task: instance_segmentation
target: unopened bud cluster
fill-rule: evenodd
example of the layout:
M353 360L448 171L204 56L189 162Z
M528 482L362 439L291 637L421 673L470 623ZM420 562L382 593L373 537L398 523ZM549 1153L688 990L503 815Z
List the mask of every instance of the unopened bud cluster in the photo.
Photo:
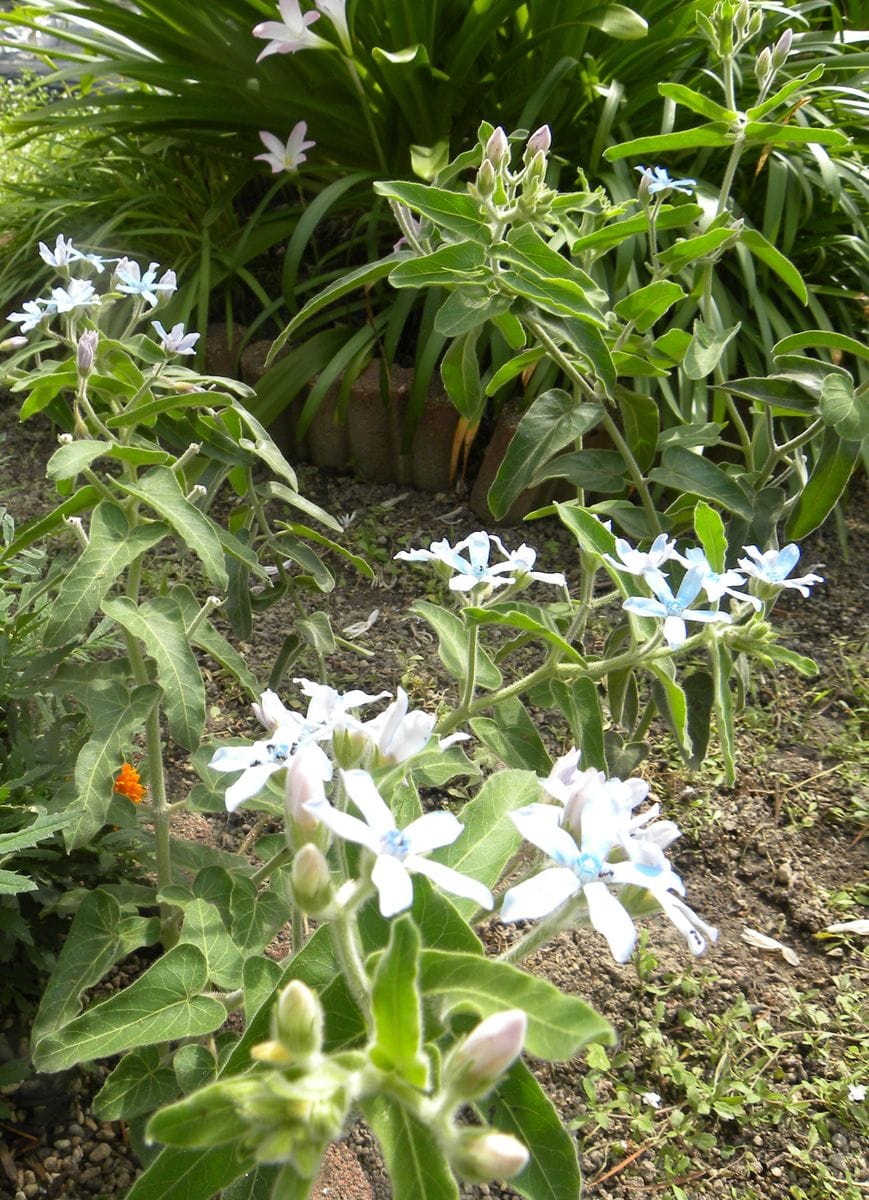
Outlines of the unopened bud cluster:
M510 142L504 130L499 126L486 135L487 126L481 130L482 161L473 183L469 185L469 191L481 204L496 237L500 237L507 226L516 220L527 220L541 224L546 222L553 193L546 185L545 179L551 142L551 131L545 124L531 134L524 147L521 166L515 170L511 169L512 153Z

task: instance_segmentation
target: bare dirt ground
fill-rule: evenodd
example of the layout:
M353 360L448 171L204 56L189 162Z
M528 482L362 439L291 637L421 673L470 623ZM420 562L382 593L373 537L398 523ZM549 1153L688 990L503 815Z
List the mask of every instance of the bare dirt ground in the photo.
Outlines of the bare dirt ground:
M759 674L738 725L738 783L725 788L714 752L699 774L686 772L663 730L654 730L654 751L641 766L665 812L684 829L673 856L693 907L721 930L718 943L694 961L677 933L661 918L644 921L648 934L635 961L619 967L591 929L566 934L530 963L534 970L590 1000L617 1027L621 1045L553 1067L540 1064L540 1078L565 1120L575 1129L589 1197L697 1200L720 1196L743 1200L856 1200L869 1194L866 1103L859 1091L869 1080L865 936L823 936L827 925L867 916L866 771L866 489L855 483L848 507L849 554L845 558L832 525L804 547L804 565L822 563L826 581L808 601L789 593L775 612L787 645L818 660L821 674L809 681L786 669ZM335 687L408 688L418 707L435 705L448 689L429 629L406 609L430 584L419 569L393 563L394 552L444 537L454 540L481 526L460 496L420 494L301 469L301 491L337 515L347 514L346 544L372 561L377 577L371 585L334 562L338 583L331 595L312 597L338 632L380 611L370 630L358 639L370 656L342 648L329 661ZM63 1082L40 1081L38 1102L18 1094L16 1118L0 1124L0 1200L29 1200L33 1197L123 1197L138 1167L122 1125L101 1125L90 1116L88 1098L100 1083L100 1071ZM47 494L36 487L53 444L44 431L20 431L8 410L0 415L0 497L20 523L44 508ZM368 1132L357 1124L315 1196L343 1200L366 1196L358 1162L373 1200L388 1200L390 1189ZM576 556L562 527L550 519L502 534L510 547L525 539L538 549L540 569L577 573ZM263 679L293 618L277 606L262 613L244 653ZM253 732L245 703L215 677L210 698L214 737ZM222 845L237 845L252 823L249 814L196 816L185 829ZM759 948L743 939L746 926L780 942L793 953ZM564 731L549 717L543 731L553 752L565 750ZM468 1197L517 1195L506 1186L464 1190ZM483 934L496 945L504 930L494 925ZM190 773L179 759L175 776L179 787ZM281 694L292 705L295 686L287 680ZM45 1083L60 1102L46 1106ZM293 674L314 671L303 661Z

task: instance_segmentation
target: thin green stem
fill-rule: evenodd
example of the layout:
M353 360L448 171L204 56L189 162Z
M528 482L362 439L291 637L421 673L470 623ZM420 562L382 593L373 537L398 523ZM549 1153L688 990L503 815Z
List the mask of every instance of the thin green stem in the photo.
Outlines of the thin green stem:
M251 882L257 885L267 880L279 867L292 860L294 852L285 846L283 849L279 851L251 876Z
M764 482L773 472L777 463L781 461L788 455L809 441L823 428L825 423L823 418L817 418L799 434L788 441L777 446L773 444L761 469L757 487Z
M369 986L362 959L355 919L353 915L344 910L337 913L329 925L330 933L337 961L347 983L351 994L370 1031L372 1024L372 1019Z

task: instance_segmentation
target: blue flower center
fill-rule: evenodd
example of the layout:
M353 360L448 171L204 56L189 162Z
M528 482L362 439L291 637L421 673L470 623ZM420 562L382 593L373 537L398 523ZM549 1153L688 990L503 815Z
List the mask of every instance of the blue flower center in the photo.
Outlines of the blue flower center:
M396 857L401 861L407 856L410 851L410 845L408 840L403 832L397 829L393 829L384 835L381 841L381 852Z
M667 602L663 605L668 616L680 616L684 610L684 605L678 600L675 599Z
M266 744L266 749L268 753L270 761L277 763L285 763L292 754L295 744L289 745L283 742L279 743L274 742Z
M587 852L579 854L573 863L572 868L580 882L584 884L599 878L603 865L602 860L597 856Z

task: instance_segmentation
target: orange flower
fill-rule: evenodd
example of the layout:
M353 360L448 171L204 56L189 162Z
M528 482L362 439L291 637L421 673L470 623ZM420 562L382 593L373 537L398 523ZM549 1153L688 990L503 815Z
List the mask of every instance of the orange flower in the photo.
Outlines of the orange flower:
M115 780L113 791L127 797L135 804L139 804L146 793L146 788L141 784L139 772L130 763L124 762L120 772Z

